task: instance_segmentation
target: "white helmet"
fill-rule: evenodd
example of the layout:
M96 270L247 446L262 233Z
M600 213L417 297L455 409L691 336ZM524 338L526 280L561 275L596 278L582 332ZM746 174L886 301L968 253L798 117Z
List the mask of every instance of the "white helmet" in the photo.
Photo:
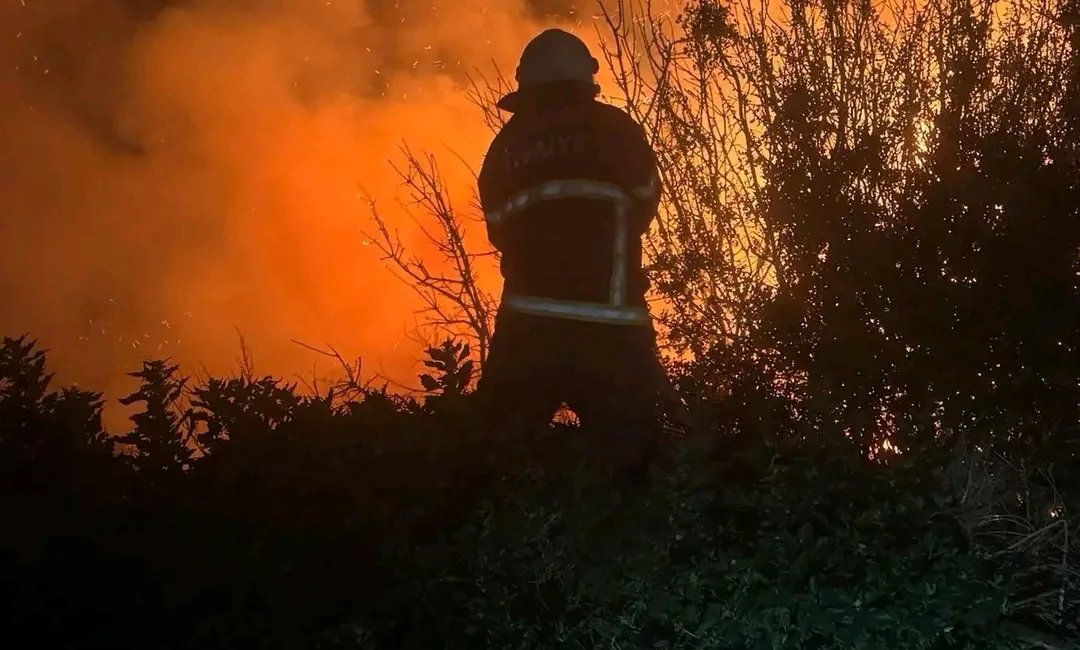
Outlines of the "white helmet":
M600 90L594 77L599 70L599 63L592 55L587 46L580 38L564 30L553 28L542 32L531 40L523 49L516 72L517 91L510 93L498 102L498 107L511 112L517 107L520 92L539 85L562 82L580 83L584 86L593 88L596 93Z

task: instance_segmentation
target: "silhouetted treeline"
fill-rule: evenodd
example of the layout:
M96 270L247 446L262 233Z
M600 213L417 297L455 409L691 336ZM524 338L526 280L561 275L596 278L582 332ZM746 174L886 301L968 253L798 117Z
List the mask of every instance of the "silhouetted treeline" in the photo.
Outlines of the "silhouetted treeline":
M1080 175L1078 156L1080 65L1074 7L1053 1L1008 5L947 0L875 8L868 3L786 2L783 20L752 5L700 0L678 17L684 36L609 12L613 64L632 62L622 90L655 139L670 201L649 241L654 287L667 301L668 348L694 356L670 367L677 389L696 417L694 431L669 430L663 463L649 487L619 490L608 485L604 436L561 424L544 432L486 431L470 402L471 350L453 341L429 351L424 397L403 397L349 383L317 395L251 372L194 385L168 360L149 360L135 373L142 386L122 401L140 410L123 436L102 430L99 394L51 386L45 355L26 336L0 345L0 462L5 644L79 648L593 648L994 649L1075 647L1080 638L1075 510L1079 503ZM659 55L632 61L634 47Z

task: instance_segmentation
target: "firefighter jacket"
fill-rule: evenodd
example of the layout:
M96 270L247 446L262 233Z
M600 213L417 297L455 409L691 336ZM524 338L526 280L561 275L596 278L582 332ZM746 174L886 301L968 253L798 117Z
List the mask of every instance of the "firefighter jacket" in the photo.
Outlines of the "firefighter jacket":
M494 138L479 173L479 199L485 215L489 239L500 254L501 273L504 279L503 309L543 316L628 325L651 325L645 299L648 283L643 267L641 239L656 215L660 192L656 160L643 129L623 110L590 98L544 105L538 103L518 109Z

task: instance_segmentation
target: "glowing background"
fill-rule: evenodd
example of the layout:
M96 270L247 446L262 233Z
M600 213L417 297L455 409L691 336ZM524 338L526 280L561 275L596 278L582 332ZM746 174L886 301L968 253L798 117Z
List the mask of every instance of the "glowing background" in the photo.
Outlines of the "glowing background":
M388 159L398 159L401 143L437 155L454 204L468 210L473 194L473 175L456 156L477 167L491 135L469 100L464 73L496 63L509 72L525 40L552 22L537 15L544 11L568 12L561 2L526 9L520 2L463 3L279 0L18 0L0 4L0 319L5 336L30 331L47 349L60 378L114 395L132 385L124 374L149 355L169 356L189 371L229 372L239 356L238 329L252 350L257 371L290 377L333 370L333 363L293 343L332 344L349 356L363 355L366 370L411 383L420 347L408 336L419 302L386 271L359 231L370 226L361 187L378 198L380 211L422 255L423 239L395 201L403 192ZM588 25L580 33L592 41Z

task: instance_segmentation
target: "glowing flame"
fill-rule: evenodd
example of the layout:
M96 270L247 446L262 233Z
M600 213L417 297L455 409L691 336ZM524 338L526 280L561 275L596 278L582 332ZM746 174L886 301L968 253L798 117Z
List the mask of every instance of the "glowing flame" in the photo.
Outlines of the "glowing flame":
M136 369L138 360L151 353L169 356L186 368L220 374L235 369L239 330L252 350L257 371L293 377L326 362L291 341L334 345L392 377L410 379L421 347L407 336L418 304L411 292L392 278L359 231L369 225L366 203L357 197L358 185L375 196L384 215L418 255L431 254L415 225L396 202L401 183L389 163L403 143L438 156L450 197L461 211L471 209L474 179L459 157L477 168L491 135L470 102L464 72L494 63L511 71L521 47L543 24L524 14L518 3L433 9L429 3L384 3L383 11L364 12L364 3L258 2L186 2L138 17L112 0L38 0L0 7L0 60L10 63L0 70L0 197L0 328L6 334L30 331L48 348L62 379L116 393L130 387L122 373Z

